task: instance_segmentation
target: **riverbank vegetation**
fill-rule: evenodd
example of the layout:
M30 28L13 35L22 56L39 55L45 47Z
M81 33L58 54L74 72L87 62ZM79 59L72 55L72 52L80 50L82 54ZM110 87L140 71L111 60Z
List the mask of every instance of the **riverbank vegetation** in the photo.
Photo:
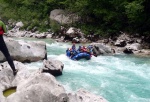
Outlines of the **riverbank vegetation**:
M42 0L44 1L38 0L0 0L0 15L4 20L13 19L19 21L19 20L23 21L25 25L24 28L28 29L29 30L36 26L39 30L43 31L50 27L50 21L49 19L50 11L54 9L63 9L76 13L80 15L82 19L77 23L72 25L82 29L87 35L91 32L95 34L99 34L104 36L107 35L112 36L117 34L121 31L123 32L127 32L133 34L139 33L141 35L150 36L150 6L150 1L148 0Z

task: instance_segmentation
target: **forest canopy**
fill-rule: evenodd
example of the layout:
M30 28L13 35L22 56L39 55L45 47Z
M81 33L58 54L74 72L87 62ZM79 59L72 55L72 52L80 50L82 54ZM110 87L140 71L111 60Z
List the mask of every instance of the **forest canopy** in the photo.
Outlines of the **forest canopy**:
M142 35L150 35L150 0L0 0L0 15L3 19L7 20L10 19L19 20L23 21L26 26L24 27L32 28L35 26L39 27L40 30L44 30L49 27L49 15L51 10L58 9L64 9L78 14L82 17L81 21L73 25L83 30L87 33L91 31L92 31L96 34L102 34L109 35L118 33L119 31L128 32L133 34L138 33Z

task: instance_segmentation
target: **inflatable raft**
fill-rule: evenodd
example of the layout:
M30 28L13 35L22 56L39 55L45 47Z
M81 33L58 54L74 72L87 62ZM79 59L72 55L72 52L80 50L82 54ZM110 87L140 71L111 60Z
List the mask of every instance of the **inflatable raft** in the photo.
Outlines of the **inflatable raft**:
M91 59L91 55L88 53L84 52L80 52L74 51L66 50L66 57L67 55L70 59L74 60L78 60L83 59L90 60Z

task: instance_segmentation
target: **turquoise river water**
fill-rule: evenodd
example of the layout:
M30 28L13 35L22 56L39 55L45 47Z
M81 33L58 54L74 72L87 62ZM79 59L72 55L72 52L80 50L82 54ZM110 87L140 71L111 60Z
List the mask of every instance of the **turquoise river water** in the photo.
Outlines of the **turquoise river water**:
M123 55L119 54L111 56L101 56L95 57L93 56L91 60L87 60L73 61L66 57L65 54L65 50L70 47L71 47L71 44L67 43L58 43L51 40L46 39L42 41L46 42L48 57L62 61L64 65L63 75L55 78L66 88L67 92L76 91L81 88L89 91L95 94L100 95L105 98L110 102L150 102L150 58L145 58L137 57L129 55ZM42 62L37 62L29 64L28 64L32 70L40 68L42 66Z

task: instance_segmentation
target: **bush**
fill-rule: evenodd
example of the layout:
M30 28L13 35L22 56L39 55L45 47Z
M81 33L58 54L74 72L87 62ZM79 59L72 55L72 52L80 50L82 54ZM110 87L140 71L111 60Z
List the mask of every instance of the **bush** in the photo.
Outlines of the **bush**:
M61 25L57 22L53 20L50 20L50 25L51 29L54 33L58 33L60 31L60 27Z

